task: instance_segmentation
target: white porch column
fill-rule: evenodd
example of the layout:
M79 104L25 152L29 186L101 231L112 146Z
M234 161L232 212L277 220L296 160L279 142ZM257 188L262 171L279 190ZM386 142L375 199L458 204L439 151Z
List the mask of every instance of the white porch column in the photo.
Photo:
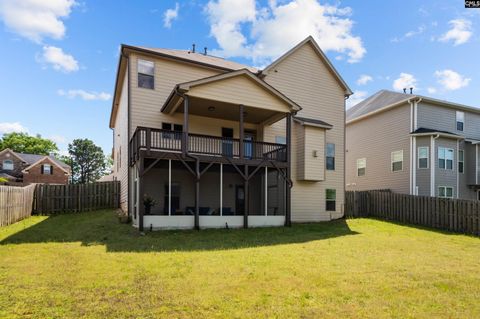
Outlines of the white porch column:
M223 163L220 163L220 216L223 216Z
M268 168L266 165L265 170L265 197L264 195L265 201L265 216L269 215L268 214Z
M169 159L169 163L168 178L168 215L171 216L171 183L172 185L171 176L171 159Z

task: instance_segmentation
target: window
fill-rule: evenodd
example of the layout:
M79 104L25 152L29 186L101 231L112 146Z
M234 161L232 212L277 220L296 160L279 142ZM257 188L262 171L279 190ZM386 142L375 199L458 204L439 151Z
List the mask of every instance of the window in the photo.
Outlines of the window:
M183 129L183 125L177 124L167 123L163 122L165 123L162 123L162 129L165 130L175 132L173 133L163 133L163 137L166 138L170 139L172 138L178 140L180 140L182 135Z
M438 189L438 197L443 198L453 198L453 187L440 186Z
M459 150L458 153L458 172L460 173L464 173L464 150Z
M154 62L139 59L137 64L138 70L138 87L149 89L154 89Z
M464 131L465 113L460 111L456 111L456 127L458 131Z
M418 168L421 169L428 169L429 167L429 148L427 147L419 147L418 150Z
M391 168L393 172L400 171L404 170L403 169L403 150L399 150L401 151L395 151L391 153Z
M334 189L327 189L326 192L326 211L336 211L336 190Z
M171 193L172 191L171 198L171 214L175 214L175 213L180 207L180 184L178 183L173 183L172 181L171 188ZM164 210L168 215L168 205L169 201L168 200L169 194L169 190L168 183L166 183L165 186L165 192L164 202L165 204Z
M357 159L357 176L365 176L366 172L366 158L361 158L363 159Z
M275 139L275 143L278 144L286 144L286 137L282 136L276 136Z
M326 154L326 169L329 170L335 170L335 144L329 143L327 143Z
M9 159L5 160L4 160L2 164L2 169L5 170L12 170L14 169L14 165L12 160L7 160Z
M442 147L439 147L438 150L439 168L441 169L445 169L452 170L453 168L454 151L455 150Z
M48 164L43 164L41 168L41 173L45 175L52 175L53 173L53 169L52 165Z

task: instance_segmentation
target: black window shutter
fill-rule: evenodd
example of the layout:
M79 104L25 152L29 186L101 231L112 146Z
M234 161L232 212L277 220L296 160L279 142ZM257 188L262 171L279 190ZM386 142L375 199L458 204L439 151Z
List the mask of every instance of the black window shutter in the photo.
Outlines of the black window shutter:
M44 174L44 166L42 163L41 168L41 174Z
M50 165L50 175L53 175L53 165Z

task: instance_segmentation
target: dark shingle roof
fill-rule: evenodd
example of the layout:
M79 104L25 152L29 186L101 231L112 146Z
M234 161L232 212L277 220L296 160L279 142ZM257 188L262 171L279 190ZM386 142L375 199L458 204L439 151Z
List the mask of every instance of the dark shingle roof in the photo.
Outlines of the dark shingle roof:
M38 161L45 157L45 155L31 154L14 152L20 157L27 163L30 165L33 164ZM59 165L64 168L70 168L70 166L63 162L51 156L48 156L49 158Z
M308 118L301 117L295 116L294 119L301 122L308 123L309 123L326 127L333 127L332 125L321 120Z
M422 128L418 128L418 129L412 132L411 134L415 134L430 133L440 133L452 135L459 136L458 134L447 131L437 130L438 129Z
M386 90L381 90L363 101L359 103L347 110L347 121L349 121L377 110L390 105L398 103L402 101L406 101L410 98L414 97L415 95L408 94L395 92Z

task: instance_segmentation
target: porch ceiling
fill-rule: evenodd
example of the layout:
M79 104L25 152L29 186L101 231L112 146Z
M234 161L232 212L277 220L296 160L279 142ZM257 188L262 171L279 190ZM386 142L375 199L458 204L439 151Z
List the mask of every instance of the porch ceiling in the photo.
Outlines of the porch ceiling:
M239 121L239 109L238 105L224 102L221 101L209 100L196 97L190 97L189 114L201 116L228 120L233 121ZM248 123L257 124L265 122L274 121L284 117L284 113L281 113L270 110L244 106L244 122ZM179 107L176 112L183 113L183 107Z

